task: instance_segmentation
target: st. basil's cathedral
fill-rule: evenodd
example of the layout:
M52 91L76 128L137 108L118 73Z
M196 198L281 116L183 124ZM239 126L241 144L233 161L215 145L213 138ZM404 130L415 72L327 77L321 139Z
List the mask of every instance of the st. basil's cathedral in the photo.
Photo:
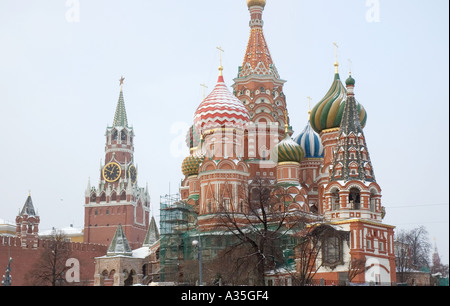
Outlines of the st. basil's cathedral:
M394 226L383 224L384 208L381 203L381 189L376 180L363 130L368 117L363 105L358 102L355 95L356 82L351 75L342 83L337 57L330 88L323 98L310 110L306 125L298 135L294 135L292 125L301 120L290 118L284 88L285 81L280 77L263 33L263 13L266 4L266 0L247 0L250 13L250 36L242 65L238 69L238 74L230 88L224 83L223 68L220 64L218 81L214 89L198 106L187 140L191 153L182 163L182 171L185 176L180 192L182 200L196 209L198 213L198 231L206 236L215 229L224 210L244 215L248 212L250 203L245 195L249 193L239 191L248 187L255 178L264 178L276 185L284 186L288 199L284 198L284 208L290 212L302 212L313 225L319 220L349 234L347 242L341 241L332 248L338 253L329 258L317 272L315 278L339 282L343 273L348 272L350 261L364 258L367 270L354 280L359 282L388 283L395 282Z
M92 187L90 179L85 194L85 217L82 243L71 246L83 263L95 261L91 266L84 265L82 273L87 285L123 285L138 284L147 281L182 281L188 271L180 271L185 261L192 259L193 248L189 243L196 237L203 245L204 259L211 259L227 247L209 239L217 235L223 214L233 212L242 228L255 225L248 215L253 201L247 197L254 182L262 180L283 188L284 192L279 208L289 215L302 215L305 221L305 228L312 230L322 224L332 228L337 234L322 241L323 247L317 258L321 263L313 278L327 284L336 284L346 280L353 261L364 260L364 270L353 278L353 282L364 283L391 284L396 282L394 246L394 226L383 223L385 212L381 202L381 188L377 183L364 132L368 117L365 108L357 100L355 90L357 83L351 74L342 82L337 55L329 90L304 118L290 118L283 80L277 70L263 32L263 14L267 0L247 0L250 17L250 34L243 60L233 84L226 84L223 76L225 69L220 61L217 83L214 88L197 107L186 139L190 152L181 165L183 177L178 198L161 204L159 231L150 211L149 187L138 187L138 168L134 156L134 130L128 123L123 92L123 77L112 126L106 128L105 158L99 169L99 184ZM7 244L9 253L32 252L45 248L45 243L37 238L38 219L30 195L17 219L17 232L14 238L0 235L0 249ZM303 269L298 255L294 251L290 253L291 265L284 270L265 271L267 285L291 284L291 276ZM294 133L294 125L301 131L298 135ZM19 259L12 263L14 268L19 266ZM177 277L171 277L173 266Z

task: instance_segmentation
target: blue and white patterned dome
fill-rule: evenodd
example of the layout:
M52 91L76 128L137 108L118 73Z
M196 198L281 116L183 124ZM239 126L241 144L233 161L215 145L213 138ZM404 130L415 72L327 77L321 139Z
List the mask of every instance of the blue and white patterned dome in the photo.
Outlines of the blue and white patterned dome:
M295 138L295 142L300 145L303 149L305 153L305 158L324 158L324 149L319 135L313 130L309 120L306 127L300 135Z

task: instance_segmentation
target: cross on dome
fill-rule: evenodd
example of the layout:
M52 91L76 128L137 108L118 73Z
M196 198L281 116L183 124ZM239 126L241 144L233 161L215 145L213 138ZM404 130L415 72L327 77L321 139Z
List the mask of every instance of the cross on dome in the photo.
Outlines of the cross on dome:
M339 47L336 42L333 42L333 44L335 47L335 60L336 58L335 63L335 72L337 75L338 71L338 65L339 67L338 58L338 49Z
M219 47L215 47L219 50L220 59L219 57L220 62L219 71L220 71L219 75L222 76L223 69L222 62L222 54L224 51L221 47L220 45Z

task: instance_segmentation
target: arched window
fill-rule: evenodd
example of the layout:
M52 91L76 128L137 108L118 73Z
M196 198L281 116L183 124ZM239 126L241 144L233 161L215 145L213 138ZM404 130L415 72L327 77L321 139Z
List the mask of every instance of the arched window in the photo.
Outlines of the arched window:
M118 131L116 130L114 130L112 134L112 140L117 141L118 137Z
M124 270L124 275L126 279L124 281L124 286L132 286L134 282L134 277L132 277L136 274L134 270L131 270L128 274L128 271Z
M121 131L121 141L126 141L127 135L125 131Z
M375 195L376 195L374 191L372 190L370 194L369 205L370 211L375 212L376 210L376 202Z
M358 210L360 209L360 191L359 189L354 187L350 189L349 200L350 205L351 203L351 209Z
M332 205L331 209L334 210L339 210L340 208L340 204L339 191L338 189L334 189L334 191L332 191L332 195L331 200Z
M340 263L341 263L341 257L342 259L341 252L341 241L338 237L334 236L330 236L332 237L328 237L323 240L323 250L322 248L323 254L323 263L326 265L336 265Z

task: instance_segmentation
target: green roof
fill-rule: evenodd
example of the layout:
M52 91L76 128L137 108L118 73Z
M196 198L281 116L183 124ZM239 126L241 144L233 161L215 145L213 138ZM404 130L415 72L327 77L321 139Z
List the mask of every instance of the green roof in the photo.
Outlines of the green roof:
M113 127L128 127L127 115L126 112L124 99L123 95L123 91L121 89L119 97L114 118Z
M116 230L115 235L113 239L107 252L107 256L115 256L119 255L132 256L132 251L127 239L125 235L122 227L120 223Z
M160 239L160 236L159 231L157 227L156 222L153 216L152 216L151 220L146 236L144 240L143 246L150 246L152 245Z

